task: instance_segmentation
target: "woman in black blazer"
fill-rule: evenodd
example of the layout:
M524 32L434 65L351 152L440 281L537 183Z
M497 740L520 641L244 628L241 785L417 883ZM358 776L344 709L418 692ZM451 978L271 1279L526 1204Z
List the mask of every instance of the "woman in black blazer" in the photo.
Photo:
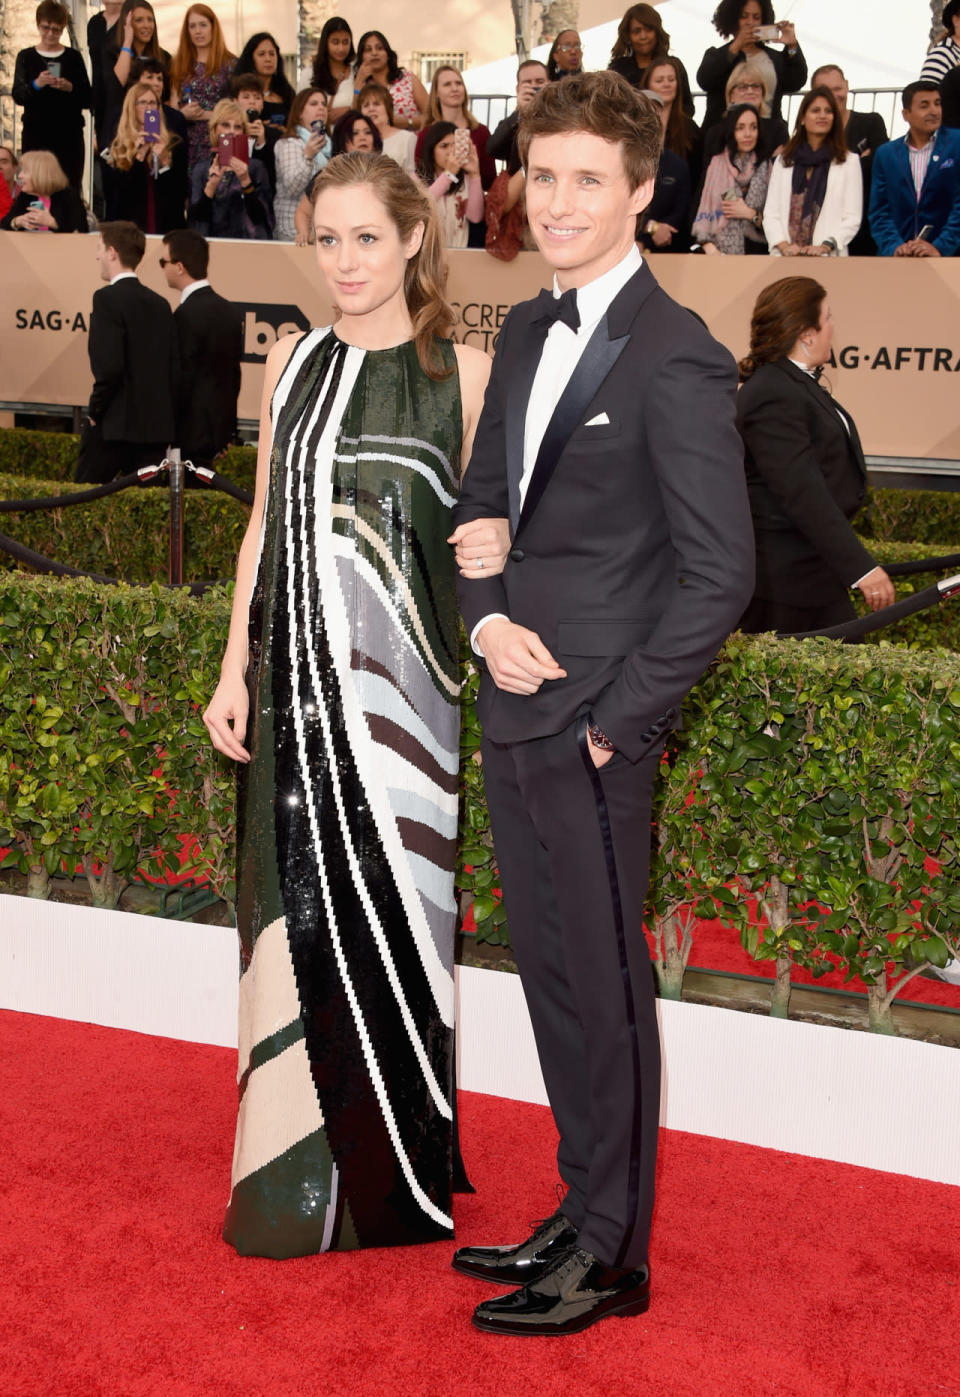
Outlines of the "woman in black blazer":
M755 29L775 24L772 0L721 0L714 14L713 23L718 33L729 41L720 46L707 49L697 72L697 80L708 99L702 127L706 130L721 118L724 112L726 84L733 68L749 58L771 69L775 82L767 85L773 89L770 94L771 116L781 117L781 94L799 92L807 78L806 61L797 43L793 24L787 21L779 23L779 42L784 45L782 50L770 49L766 42L754 40Z
M745 445L745 465L756 541L757 575L754 596L741 621L742 631L794 633L830 627L855 617L849 590L859 588L873 611L893 603L894 588L884 568L878 567L849 523L862 506L866 495L866 466L856 426L818 381L820 368L830 358L833 323L824 287L809 277L786 277L766 287L757 298L752 317L750 355L739 364L742 385L737 398L737 425Z

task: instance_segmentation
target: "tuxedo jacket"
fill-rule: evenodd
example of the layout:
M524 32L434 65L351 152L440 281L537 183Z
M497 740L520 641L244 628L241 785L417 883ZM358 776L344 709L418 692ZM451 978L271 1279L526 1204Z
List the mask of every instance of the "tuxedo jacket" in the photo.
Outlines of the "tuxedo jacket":
M176 331L168 301L140 283L137 277L126 277L112 285L104 286L94 294L89 333L89 353L94 382L87 413L101 428L105 441L173 443L175 426L174 399L177 371Z
M960 249L960 132L941 127L927 169L918 201L912 176L906 138L890 141L874 153L869 214L870 228L880 255L892 255L899 246L917 236L925 224L933 225L932 242L942 256L954 256Z
M527 403L546 334L534 301L515 306L503 324L469 466L454 514L457 523L488 516L509 517L513 546L501 575L474 581L458 578L458 592L468 634L484 616L498 611L537 633L568 675L527 696L504 693L483 673L478 708L487 736L497 742L523 741L557 732L587 710L629 760L637 760L674 720L677 707L735 625L753 590L754 552L740 441L734 422L735 370L732 358L694 316L665 295L645 262L616 296L588 343L546 430L521 510L519 493Z
M757 597L793 605L814 605L830 600L872 569L876 565L849 523L866 498L867 476L862 446L853 419L846 413L847 430L828 391L786 358L758 368L737 395L737 425L744 440L746 475L757 545Z
M239 309L209 287L200 287L178 306L174 313L180 364L180 388L177 400L177 439L183 453L209 461L230 443L235 433L243 347L242 319Z

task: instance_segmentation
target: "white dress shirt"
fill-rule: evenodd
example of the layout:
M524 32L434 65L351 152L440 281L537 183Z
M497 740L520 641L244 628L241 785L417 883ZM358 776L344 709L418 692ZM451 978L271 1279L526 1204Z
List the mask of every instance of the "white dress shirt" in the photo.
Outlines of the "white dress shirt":
M124 270L114 276L110 279L108 284L112 286L122 279L131 278L136 279L137 275L136 272L129 270Z
M180 297L180 305L182 305L191 294L197 290L206 287L210 285L209 280L204 278L195 280L182 289Z
M576 298L580 321L579 329L574 331L562 321L555 322L548 331L529 396L525 420L522 472L519 487L520 505L522 509L543 438L559 401L569 382L592 335L615 297L642 265L642 257L635 242L625 257L611 269L577 291ZM476 641L479 631L490 620L504 614L492 613L481 619L471 634L471 645L476 653L483 654ZM561 292L555 275L553 296L559 299Z

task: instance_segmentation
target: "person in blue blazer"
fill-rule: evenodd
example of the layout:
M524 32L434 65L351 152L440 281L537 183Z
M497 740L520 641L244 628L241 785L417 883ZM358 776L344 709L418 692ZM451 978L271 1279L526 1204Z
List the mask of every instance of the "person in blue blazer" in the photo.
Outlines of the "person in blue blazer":
M955 256L960 250L960 131L942 127L941 97L937 84L925 79L907 85L902 95L904 117L910 129L905 137L882 146L875 152L869 216L871 232L881 256ZM915 167L923 179L917 194ZM925 228L931 229L927 237L920 237Z

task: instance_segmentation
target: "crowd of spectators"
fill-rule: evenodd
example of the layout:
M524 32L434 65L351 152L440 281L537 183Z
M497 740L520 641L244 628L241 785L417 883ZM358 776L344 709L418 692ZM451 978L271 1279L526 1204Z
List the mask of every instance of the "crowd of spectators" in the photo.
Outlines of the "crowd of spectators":
M17 55L13 98L23 108L21 155L0 147L0 226L19 231L85 231L92 223L82 202L85 111L93 111L96 142L93 214L162 235L188 226L206 236L305 243L310 238L309 199L313 181L330 158L346 150L383 150L423 183L434 200L447 246L482 248L506 260L531 243L524 216L524 178L515 149L518 117L543 85L582 71L581 36L570 28L557 33L545 64L529 59L518 70L515 110L491 133L472 113L463 74L448 64L435 69L428 92L380 31L366 30L355 42L349 21L334 15L323 25L307 86L295 91L273 34L255 32L237 56L229 51L217 13L204 3L188 6L173 55L159 45L156 17L149 0L108 0L88 25L89 72L82 54L61 42L69 12L59 0L42 0L36 11L38 43ZM772 0L720 0L712 20L721 43L706 49L695 75L707 101L698 125L687 69L673 52L659 9L645 2L629 6L619 24L608 66L656 104L665 137L653 200L638 222L638 242L650 252L799 256L850 255L947 256L960 252L960 0L948 0L942 15L944 32L901 97L908 134L891 142L881 116L848 108L848 81L838 64L824 64L810 75L793 23L775 20ZM782 116L784 96L804 92L790 132Z

